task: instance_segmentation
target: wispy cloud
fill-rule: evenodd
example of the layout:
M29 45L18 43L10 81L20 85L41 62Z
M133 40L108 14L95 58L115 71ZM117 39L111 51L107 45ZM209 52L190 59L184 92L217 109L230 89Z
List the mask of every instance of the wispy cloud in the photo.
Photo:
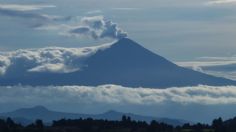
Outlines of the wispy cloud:
M228 78L232 79L236 79L236 57L234 56L230 56L232 57L201 57L199 58L195 61L177 62L177 64L181 66L190 68L197 71L203 72L217 76L225 77Z
M128 11L136 10L140 10L142 8L133 8L125 7L127 8L121 7L117 7L115 8L110 8L113 10Z
M98 14L102 13L102 10L93 10L86 12L86 14Z
M71 17L63 17L61 16L44 14L33 12L35 10L41 10L45 8L53 8L57 6L51 5L33 5L9 4L0 4L0 15L2 15L14 18L20 18L25 19L23 20L27 22L26 23L30 25L27 25L34 28L40 26L41 26L45 24L52 23L58 21L66 21L71 19Z
M51 20L58 18L55 16L51 16L43 14L32 13L31 11L34 10L40 10L40 9L56 7L57 6L51 5L28 5L12 4L0 4L0 14L12 17L19 17L28 18L37 19L48 20L53 19Z
M53 5L29 5L15 4L0 4L0 9L8 10L21 11L27 11L38 10L46 8L53 8L57 6Z
M236 0L212 0L206 3L209 5L220 4L227 4L236 3Z

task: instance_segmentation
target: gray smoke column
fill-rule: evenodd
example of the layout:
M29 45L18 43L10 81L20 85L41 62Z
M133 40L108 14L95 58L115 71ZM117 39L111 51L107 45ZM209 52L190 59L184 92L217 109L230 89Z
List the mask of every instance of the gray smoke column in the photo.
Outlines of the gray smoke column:
M102 16L94 16L92 17L84 17L81 19L81 23L79 26L75 27L72 28L69 32L70 35L79 36L86 36L90 37L94 39L107 38L116 39L120 39L126 37L127 37L127 33L125 32L120 28L119 28L117 24L109 20L104 20L106 19Z

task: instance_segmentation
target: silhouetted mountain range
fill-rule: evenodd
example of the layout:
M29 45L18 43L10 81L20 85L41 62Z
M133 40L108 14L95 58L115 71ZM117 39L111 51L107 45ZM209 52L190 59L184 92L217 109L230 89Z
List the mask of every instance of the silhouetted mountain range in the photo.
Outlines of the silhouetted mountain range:
M0 117L5 118L10 117L15 120L15 121L26 125L27 124L31 123L38 119L40 119L48 123L52 122L54 120L58 120L63 118L68 119L75 119L84 118L82 119L89 118L98 119L117 120L121 120L122 116L125 115L130 117L134 120L138 121L142 121L151 122L152 120L156 120L157 121L162 122L173 125L183 125L183 124L188 122L188 121L176 119L162 118L148 116L144 116L128 113L123 113L115 111L111 111L113 110L100 114L82 114L72 113L58 112L50 110L42 106L34 106L36 107L28 108L24 108L20 109L10 112L4 113L0 113Z
M0 85L14 85L18 84L27 85L83 85L94 86L106 84L113 84L125 86L130 87L138 87L161 88L173 87L188 86L195 86L200 84L205 85L217 86L228 85L236 85L236 81L229 80L224 78L216 77L202 73L178 66L164 58L146 49L140 45L133 41L127 38L123 38L104 50L99 50L94 54L89 57L83 61L83 68L78 71L67 73L59 73L37 72L27 72L20 76L8 77L0 77Z

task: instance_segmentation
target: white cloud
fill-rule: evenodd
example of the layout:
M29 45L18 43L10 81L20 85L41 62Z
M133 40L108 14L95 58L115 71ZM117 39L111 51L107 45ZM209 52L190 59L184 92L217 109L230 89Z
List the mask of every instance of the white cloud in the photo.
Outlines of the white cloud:
M39 10L45 8L53 8L57 6L53 5L28 5L14 4L0 4L0 9L8 10L21 11L26 11Z
M17 103L40 104L40 102L48 103L48 104L52 103L59 104L68 103L79 104L88 103L119 104L144 105L153 105L173 103L181 104L185 105L192 104L209 105L236 104L236 86L225 86L221 87L205 86L202 85L193 87L176 87L164 89L135 88L131 88L114 85L103 85L95 87L83 86L51 86L43 87L39 86L35 87L27 86L17 86L5 87L1 86L0 89L5 92L0 92L0 103L10 103L8 104Z
M100 10L92 10L90 11L89 11L85 14L101 14L103 12Z
M83 61L88 57L94 54L99 50L102 50L109 47L112 44L103 44L105 45L91 47L77 48L70 48L52 47L36 49L22 49L10 52L0 52L0 75L2 75L6 74L9 69L14 72L20 71L25 72L47 72L66 73L71 72L79 70L83 67Z
M142 8L130 8L126 7L128 8L121 7L119 8L112 8L112 10L126 11L140 10Z
M1 55L0 56L0 75L4 75L6 72L7 68L11 65L11 61L9 60L7 56Z
M228 4L235 3L236 1L236 0L214 0L207 2L208 5L217 4Z

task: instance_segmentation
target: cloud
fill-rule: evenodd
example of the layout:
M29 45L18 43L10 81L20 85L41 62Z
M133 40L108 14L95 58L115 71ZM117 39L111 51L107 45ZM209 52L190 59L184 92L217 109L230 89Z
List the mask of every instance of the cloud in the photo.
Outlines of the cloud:
M71 17L65 17L53 15L43 14L33 12L31 11L37 10L41 10L45 8L53 8L57 6L51 5L29 5L11 4L0 4L0 14L6 16L16 18L23 18L26 23L31 25L29 26L35 28L36 28L46 24L53 23L59 21L67 21L71 19Z
M208 5L219 4L228 4L235 3L236 1L236 0L213 0L209 2L207 2Z
M44 14L40 14L28 12L15 10L1 9L0 7L0 14L7 16L14 17L26 18L31 19L35 19L43 21L47 21L58 20L62 17L57 16L53 16Z
M0 52L0 75L3 75L8 74L8 71L11 71L12 74L16 74L19 72L45 72L62 73L66 73L80 70L83 66L83 61L88 57L94 54L99 50L102 50L109 47L110 44L106 44L102 45L93 47L75 48L70 48L52 47L36 49L22 49L10 52Z
M177 62L178 65L185 67L190 68L194 70L210 74L217 76L223 77L231 79L236 80L236 57L234 56L230 56L232 57L201 57L199 58L195 61Z
M93 10L86 12L86 14L101 14L102 12L102 10Z
M34 10L40 10L46 8L48 8L57 7L53 5L30 5L10 4L0 4L0 14L10 17L24 18L23 19L27 22L25 23L30 24L30 27L34 29L43 30L51 30L58 31L60 35L71 36L79 37L83 36L88 37L95 39L109 38L114 39L121 39L119 38L127 37L127 33L125 32L120 28L119 28L117 24L109 20L104 20L106 19L102 16L83 17L80 21L76 20L76 24L75 22L61 24L63 23L59 23L63 21L68 21L73 20L77 18L75 17L68 16L66 17L53 15L43 14L32 12ZM96 11L91 11L87 13L89 14L99 13L102 11L98 10L94 10Z
M202 85L194 87L176 87L165 89L134 88L131 88L114 85L103 85L95 87L81 86L52 86L42 87L38 86L34 87L28 86L13 86L5 87L1 86L0 89L5 92L0 92L0 104L5 103L20 103L39 104L40 101L50 104L51 103L61 103L61 104L69 102L75 104L94 104L98 103L109 104L120 104L143 105L155 105L162 104L175 103L185 105L191 104L212 105L236 104L236 87L234 86L215 87Z
M5 10L20 11L25 11L40 10L46 8L53 8L57 6L53 5L27 5L13 4L0 4L0 9Z
M81 20L81 24L80 22L79 26L71 27L71 28L68 33L69 35L76 36L86 36L90 37L94 39L109 38L116 39L120 39L126 37L127 37L127 33L125 32L117 26L118 25L109 20L104 20L106 19L102 16L94 16L92 17L83 17Z
M142 8L112 8L112 10L126 11L130 11L139 10Z
M48 20L53 20L58 18L55 16L51 16L43 14L39 14L30 12L30 11L35 10L39 10L45 8L51 8L56 6L52 5L27 5L11 4L0 4L0 14L12 17L19 17L35 19Z

